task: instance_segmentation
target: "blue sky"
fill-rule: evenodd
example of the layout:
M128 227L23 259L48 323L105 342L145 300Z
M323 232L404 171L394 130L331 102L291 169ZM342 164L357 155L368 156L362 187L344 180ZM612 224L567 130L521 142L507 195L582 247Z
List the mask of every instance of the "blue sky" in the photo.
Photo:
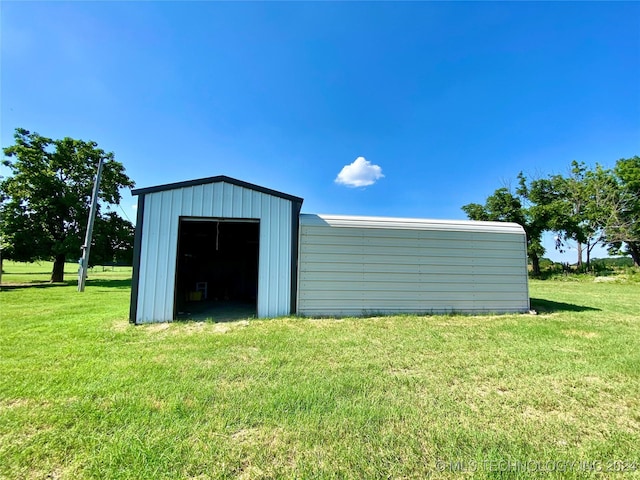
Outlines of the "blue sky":
M10 146L14 129L20 126L52 138L70 137L97 141L102 149L113 152L139 187L223 174L305 198L304 212L460 219L466 218L460 207L468 202L481 202L497 188L514 184L519 170L533 176L568 172L571 160L612 166L618 158L640 155L640 2L577 3L321 2L317 3L109 2L1 2L0 144ZM122 208L134 220L134 199L125 191ZM559 256L551 246L548 257L574 262L574 256Z

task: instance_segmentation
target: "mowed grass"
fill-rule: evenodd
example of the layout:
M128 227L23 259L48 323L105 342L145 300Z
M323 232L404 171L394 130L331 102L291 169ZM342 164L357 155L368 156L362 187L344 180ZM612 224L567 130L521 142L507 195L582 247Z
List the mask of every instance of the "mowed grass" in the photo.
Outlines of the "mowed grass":
M609 477L624 469L626 478L640 478L640 287L637 283L532 281L529 288L539 315L462 316L401 316L337 319L286 318L225 323L195 322L134 326L127 323L129 300L128 270L102 272L95 268L82 295L74 285L8 288L0 292L0 478L428 478L527 478L550 475L564 478ZM18 265L6 262L3 283L18 277Z

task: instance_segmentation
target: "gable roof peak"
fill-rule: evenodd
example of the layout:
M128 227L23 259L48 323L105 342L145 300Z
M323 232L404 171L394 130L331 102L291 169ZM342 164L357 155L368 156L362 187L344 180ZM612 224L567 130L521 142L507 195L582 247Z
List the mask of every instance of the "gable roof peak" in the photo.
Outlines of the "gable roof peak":
M256 191L295 202L303 203L303 198L291 195L230 177L223 175L208 177L178 182L142 188L134 189L131 192L134 196L177 189L185 188L214 183L226 183Z

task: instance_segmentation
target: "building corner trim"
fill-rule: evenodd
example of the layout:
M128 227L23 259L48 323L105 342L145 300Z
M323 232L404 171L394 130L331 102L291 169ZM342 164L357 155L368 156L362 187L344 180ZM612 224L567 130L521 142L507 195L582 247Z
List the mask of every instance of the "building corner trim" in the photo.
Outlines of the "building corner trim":
M297 202L291 202L292 215L291 232L291 278L290 301L290 314L295 315L297 312L297 296L298 276L299 238L300 216L303 200Z
M129 322L133 324L137 324L138 297L139 289L140 268L142 237L144 216L145 194L140 194L138 200L136 222L134 242L133 262L132 281L131 286L130 305Z

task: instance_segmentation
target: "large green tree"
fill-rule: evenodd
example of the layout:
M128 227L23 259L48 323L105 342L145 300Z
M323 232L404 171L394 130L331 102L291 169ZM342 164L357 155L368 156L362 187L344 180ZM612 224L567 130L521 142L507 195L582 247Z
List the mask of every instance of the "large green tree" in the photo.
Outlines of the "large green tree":
M569 176L552 175L529 182L521 191L532 204L531 210L550 231L556 232L557 247L562 249L565 241L573 241L577 246L577 266L583 265L583 253L586 253L586 265L589 269L591 252L596 245L609 245L612 251L631 254L637 265L640 254L639 228L640 212L640 161L638 156L630 159L620 159L613 170L607 169L598 164L593 168L588 168L585 164L574 161Z
M462 207L470 219L508 221L519 223L525 228L528 238L528 251L534 273L539 273L539 259L544 252L541 242L541 236L546 231L555 232L557 241L556 247L562 251L567 240L575 242L578 252L578 265L582 265L583 253L586 252L586 261L589 268L591 251L597 245L608 245L611 253L630 254L636 265L640 266L640 157L635 156L627 159L619 159L614 169L607 169L598 164L593 168L588 168L584 163L572 162L570 173L566 175L550 175L530 180L522 172L518 176L519 183L515 195L505 188L498 189L486 199L485 204L469 204Z
M553 175L528 181L521 171L519 175L520 184L519 193L529 202L531 214L536 217L545 230L556 232L557 242L556 247L562 251L565 240L576 241L578 253L578 264L582 264L582 253L583 247L595 232L587 221L586 211L587 197L585 182L586 166L573 162L570 176Z
M613 171L613 180L617 188L607 191L606 213L602 222L602 226L605 232L606 240L611 245L612 251L631 255L635 265L640 267L640 157L635 156L631 158L618 160Z
M81 254L81 246L84 240L93 185L99 160L103 159L103 168L98 197L100 201L97 208L94 242L99 245L114 243L104 238L122 236L122 221L116 220L113 215L104 215L100 209L100 204L117 204L121 201L120 189L134 186L134 182L126 175L123 165L115 160L113 153L108 153L98 147L98 143L67 138L56 140L19 128L14 133L15 144L3 149L6 158L1 162L11 171L11 175L0 182L0 233L4 258L20 261L54 260L51 282L63 281L64 262L68 259L77 260ZM106 248L100 247L97 252L104 255ZM117 227L115 231L108 226Z
M545 229L539 218L535 216L533 212L523 204L524 198L518 193L514 194L506 188L500 188L487 198L484 204L471 203L463 206L462 209L471 220L513 222L522 226L525 230L527 237L527 250L534 274L540 275L540 259L545 252L541 242L542 234Z

